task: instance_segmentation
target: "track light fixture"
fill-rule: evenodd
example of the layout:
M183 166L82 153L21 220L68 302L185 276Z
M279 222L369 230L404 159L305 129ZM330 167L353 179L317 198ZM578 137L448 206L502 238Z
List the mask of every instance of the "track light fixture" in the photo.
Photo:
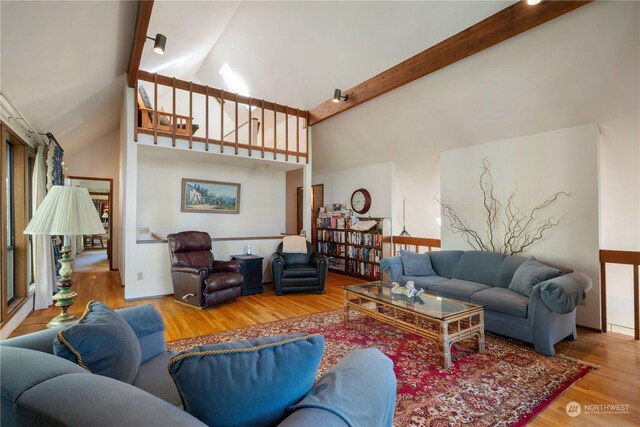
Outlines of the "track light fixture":
M333 102L336 103L340 102L340 99L342 99L345 101L347 101L349 97L348 95L342 95L340 89L335 89L334 93Z
M148 39L155 41L153 50L159 55L163 55L165 51L165 48L167 40L166 36L162 34L158 33L155 38L154 38L147 36L147 40Z

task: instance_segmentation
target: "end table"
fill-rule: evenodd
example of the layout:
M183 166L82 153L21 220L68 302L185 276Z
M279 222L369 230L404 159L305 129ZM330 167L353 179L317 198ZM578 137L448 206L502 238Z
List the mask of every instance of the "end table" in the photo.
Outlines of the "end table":
M231 259L240 262L241 266L241 272L244 278L244 282L242 288L242 296L259 293L263 293L262 279L263 267L263 257L252 255L232 255Z

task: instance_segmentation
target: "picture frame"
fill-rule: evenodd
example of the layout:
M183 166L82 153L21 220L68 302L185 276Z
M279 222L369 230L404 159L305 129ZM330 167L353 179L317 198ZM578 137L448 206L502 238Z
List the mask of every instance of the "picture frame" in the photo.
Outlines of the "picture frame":
M240 214L240 198L241 184L228 182L183 178L181 189L181 212L207 213L224 214Z

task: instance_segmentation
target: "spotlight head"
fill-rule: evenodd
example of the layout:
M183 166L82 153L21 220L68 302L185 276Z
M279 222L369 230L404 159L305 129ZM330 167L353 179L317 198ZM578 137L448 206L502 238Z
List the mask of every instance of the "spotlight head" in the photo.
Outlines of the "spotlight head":
M163 55L165 51L166 44L167 38L163 34L157 33L155 39L152 39L155 41L153 50L158 54Z

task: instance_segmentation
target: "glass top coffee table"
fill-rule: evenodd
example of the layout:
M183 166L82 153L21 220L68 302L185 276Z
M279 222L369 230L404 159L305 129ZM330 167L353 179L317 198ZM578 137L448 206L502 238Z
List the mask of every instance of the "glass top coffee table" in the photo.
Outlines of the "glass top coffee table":
M358 285L344 286L344 321L349 322L349 310L353 309L375 319L432 340L438 344L438 353L440 365L447 370L451 365L451 344L465 339L472 338L476 340L476 350L480 353L484 352L484 317L483 306L471 303L446 298L427 293L411 298L401 294L391 293L392 285L381 281L377 281Z

